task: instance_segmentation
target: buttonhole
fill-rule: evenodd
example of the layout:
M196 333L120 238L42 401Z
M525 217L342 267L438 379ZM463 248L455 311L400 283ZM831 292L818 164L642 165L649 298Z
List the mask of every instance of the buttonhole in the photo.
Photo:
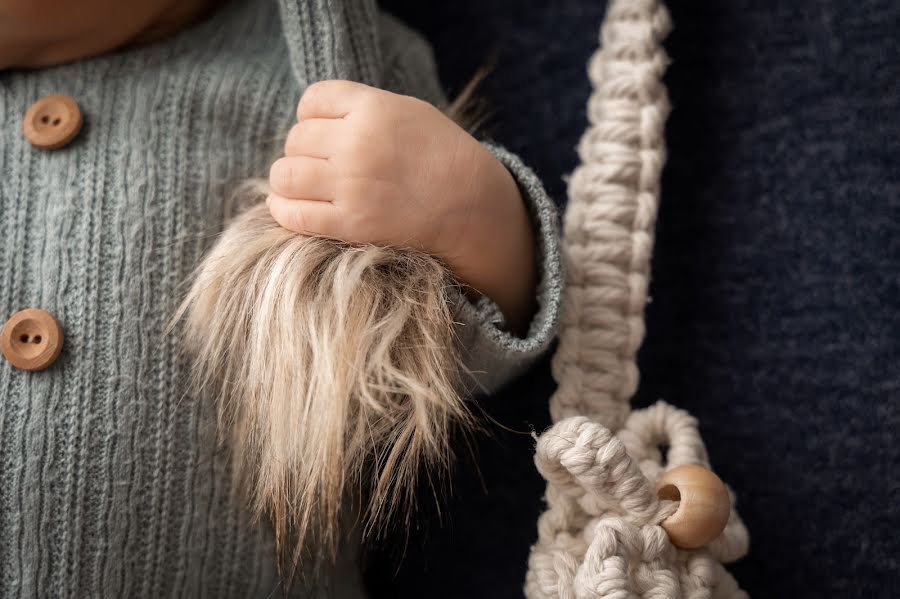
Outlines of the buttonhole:
M35 344L40 344L42 339L43 338L39 335L37 335L32 338L32 342Z
M58 117L52 121L52 125L54 126L58 126L62 120Z
M50 119L49 116L45 115L44 114L41 118L41 122L44 124L45 124L49 123Z

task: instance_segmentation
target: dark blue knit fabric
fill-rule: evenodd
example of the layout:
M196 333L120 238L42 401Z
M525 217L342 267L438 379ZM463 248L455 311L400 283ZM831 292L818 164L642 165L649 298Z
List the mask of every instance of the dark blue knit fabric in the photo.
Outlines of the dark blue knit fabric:
M900 597L900 326L900 6L895 0L757 1L673 0L669 5L676 27L666 46L673 60L667 79L673 110L667 131L670 152L664 178L645 345L639 357L643 378L635 405L646 405L661 398L698 416L715 470L737 491L741 513L751 532L751 554L731 569L753 597ZM443 80L452 94L494 52L498 68L482 90L495 110L490 133L530 163L560 204L565 202L564 176L576 166L575 145L586 124L586 61L595 48L605 3L586 0L425 3L411 0L388 0L382 5L423 31L434 44ZM532 438L494 425L492 438L477 438L474 458L463 455L439 519L436 508L424 508L420 534L413 534L397 571L405 539L397 534L372 555L368 578L374 597L520 597L529 544L534 542L544 483L532 467ZM502 425L523 432L548 426L547 401L554 387L546 358L533 371L481 405Z

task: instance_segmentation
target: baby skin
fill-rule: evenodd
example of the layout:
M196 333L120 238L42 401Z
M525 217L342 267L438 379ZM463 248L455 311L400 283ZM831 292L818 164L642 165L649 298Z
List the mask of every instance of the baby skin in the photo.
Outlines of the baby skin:
M288 135L284 155L271 166L269 208L277 223L298 233L317 234L348 241L414 247L441 258L474 300L482 293L494 301L504 314L510 331L523 336L534 312L536 277L534 235L527 210L513 177L495 157L469 134L428 102L348 81L331 80L309 85L298 104L298 121ZM145 0L123 3L113 0L0 0L0 68L39 68L86 58L128 46L158 41L176 33L216 9L216 0Z
M501 308L512 332L522 333L534 311L533 301L536 276L533 229L518 187L507 169L483 146L433 105L418 99L347 81L334 80L315 83L307 88L297 107L297 123L290 129L283 156L272 165L269 178L271 193L266 200L272 216L281 226L299 233L322 235L348 241L417 248L441 258L474 299L483 292Z

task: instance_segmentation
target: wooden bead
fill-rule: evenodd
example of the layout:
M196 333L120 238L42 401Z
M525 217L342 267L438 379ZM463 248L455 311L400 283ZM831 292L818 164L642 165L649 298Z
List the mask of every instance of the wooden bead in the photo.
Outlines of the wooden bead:
M25 115L23 125L23 133L32 145L47 150L60 148L69 143L80 131L83 121L82 114L77 104L71 97L63 95L50 95L37 100L28 110Z
M660 499L680 501L677 511L661 523L673 544L684 549L693 549L705 546L719 536L728 522L731 507L729 494L724 484L719 477L708 469L695 465L686 465L673 468L663 473L656 483L657 492Z
M5 357L14 367L29 371L35 371L47 368L57 359L63 344L63 330L54 317L45 311L35 308L28 308L14 314L6 323L0 333L0 349Z

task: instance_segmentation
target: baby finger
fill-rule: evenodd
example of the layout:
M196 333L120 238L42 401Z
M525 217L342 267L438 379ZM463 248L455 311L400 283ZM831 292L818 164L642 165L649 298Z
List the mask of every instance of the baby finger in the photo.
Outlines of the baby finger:
M334 199L334 183L335 179L332 165L327 160L305 156L292 156L278 159L272 165L269 176L270 186L275 193L291 199L322 200L329 201Z
M289 199L274 193L267 197L266 202L272 216L282 227L295 232L308 235L321 235L341 239L341 220L338 209L332 202L322 201L300 200Z

